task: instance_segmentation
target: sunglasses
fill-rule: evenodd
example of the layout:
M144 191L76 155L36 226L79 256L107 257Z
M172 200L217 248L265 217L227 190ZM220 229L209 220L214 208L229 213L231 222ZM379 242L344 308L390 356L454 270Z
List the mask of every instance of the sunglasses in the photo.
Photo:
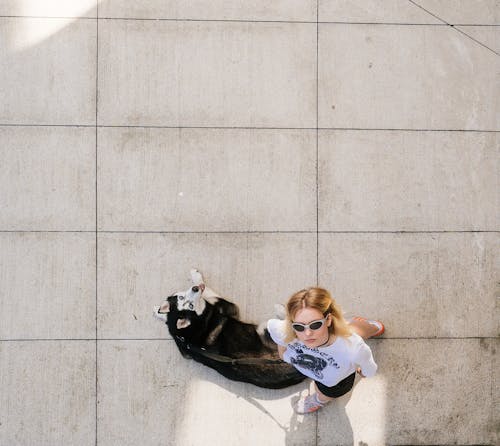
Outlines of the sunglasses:
M309 324L304 324L296 322L292 323L292 327L295 331L299 332L303 332L304 331L308 328L312 330L317 330L321 328L326 321L328 319L326 318L310 322Z

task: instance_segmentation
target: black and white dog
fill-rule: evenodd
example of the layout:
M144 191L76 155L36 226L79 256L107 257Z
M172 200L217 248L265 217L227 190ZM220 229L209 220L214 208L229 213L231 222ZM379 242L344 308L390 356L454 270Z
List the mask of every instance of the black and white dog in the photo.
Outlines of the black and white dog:
M236 305L222 298L204 284L202 275L196 270L191 270L192 287L185 291L176 293L168 297L163 305L155 308L154 315L166 323L169 331L182 355L187 358L191 358L212 368L231 380L247 382L265 388L284 388L301 382L304 378L294 367L280 360L277 349L266 328L243 322L239 318L239 311Z

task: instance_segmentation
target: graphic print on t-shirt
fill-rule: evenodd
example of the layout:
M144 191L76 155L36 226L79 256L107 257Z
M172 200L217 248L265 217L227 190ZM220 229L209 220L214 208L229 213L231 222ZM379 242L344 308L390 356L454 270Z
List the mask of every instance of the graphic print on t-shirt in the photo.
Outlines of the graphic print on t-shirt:
M295 366L311 371L315 376L319 380L323 379L323 371L327 366L329 364L337 369L341 368L334 359L328 355L315 349L310 349L300 344L290 344L289 346L297 355L291 357L291 363ZM324 357L320 357L310 354L304 353L304 350L309 350Z

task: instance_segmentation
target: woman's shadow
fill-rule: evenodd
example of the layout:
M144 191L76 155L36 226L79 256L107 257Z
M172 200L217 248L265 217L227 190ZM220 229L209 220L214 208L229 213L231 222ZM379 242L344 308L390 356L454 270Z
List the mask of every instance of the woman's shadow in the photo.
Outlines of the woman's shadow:
M318 444L352 446L354 441L352 426L346 411L346 407L350 400L354 389L359 381L359 378L357 378L352 389L346 394L330 402L321 409L313 414L299 415L291 408L291 416L286 436L285 445L289 446L294 445L314 445ZM303 425L309 418L315 423L315 437L311 438L309 436L309 441L303 436L309 432L304 432ZM302 394L315 392L313 384L308 380L306 385L304 386L305 390ZM299 400L300 396L292 396L291 403L292 407Z

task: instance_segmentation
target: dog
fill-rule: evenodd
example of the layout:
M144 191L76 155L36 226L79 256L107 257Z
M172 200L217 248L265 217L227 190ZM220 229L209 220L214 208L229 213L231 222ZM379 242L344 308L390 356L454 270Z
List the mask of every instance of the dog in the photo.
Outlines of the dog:
M201 273L193 268L191 272L192 287L185 291L168 296L164 304L154 308L154 315L165 323L181 354L186 358L191 358L214 369L228 379L250 383L263 388L279 389L300 383L306 378L293 367L280 359L277 348L264 325L259 326L241 321L237 305L221 297L205 285Z

